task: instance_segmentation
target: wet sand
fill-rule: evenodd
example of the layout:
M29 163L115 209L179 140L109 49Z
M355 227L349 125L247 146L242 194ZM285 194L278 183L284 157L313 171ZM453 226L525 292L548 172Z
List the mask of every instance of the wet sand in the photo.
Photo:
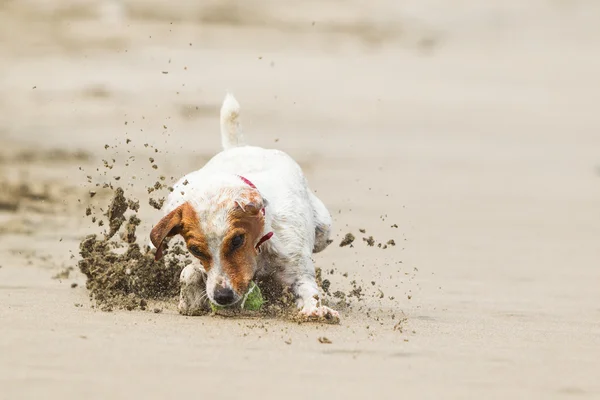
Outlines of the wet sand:
M185 3L179 8L166 8L155 2L105 2L98 8L69 1L12 3L1 6L0 121L0 398L156 398L187 396L222 398L334 398L598 398L600 361L600 269L600 120L597 113L600 60L599 6L591 1L488 2L376 2L368 7L359 2L308 2L292 10L288 4L263 0L236 7L231 2ZM160 305L160 310L103 312L91 306L83 275L76 270L79 243L86 234L102 231L85 216L86 207L107 207L111 192L93 184L118 180L127 192L140 200L138 237L145 238L161 213L150 206L147 188L163 175L167 183L198 167L219 150L218 110L226 89L234 92L242 106L242 124L251 143L286 150L302 165L311 184L335 218L335 243L315 258L334 290L348 292L360 285L365 297L342 310L341 325L297 324L282 320L179 316L173 303ZM357 237L352 247L337 246L349 231ZM392 239L397 244L384 250L376 245ZM68 277L52 278L71 266ZM373 235L373 248L361 239Z

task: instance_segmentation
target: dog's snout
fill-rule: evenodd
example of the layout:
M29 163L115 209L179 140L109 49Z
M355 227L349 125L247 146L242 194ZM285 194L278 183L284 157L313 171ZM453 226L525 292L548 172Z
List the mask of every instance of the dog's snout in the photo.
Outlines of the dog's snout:
M232 289L224 287L217 285L214 291L214 299L217 304L222 306L229 305L233 302L235 297Z

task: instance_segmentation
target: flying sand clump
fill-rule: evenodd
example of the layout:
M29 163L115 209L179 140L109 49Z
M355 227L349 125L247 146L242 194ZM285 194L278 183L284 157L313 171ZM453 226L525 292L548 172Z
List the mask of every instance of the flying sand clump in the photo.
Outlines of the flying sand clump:
M168 257L158 261L154 261L154 255L149 248L142 249L136 241L136 227L141 223L136 214L140 203L126 199L122 188L117 188L107 212L109 230L105 236L89 235L80 243L80 251L81 259L77 266L87 278L86 286L90 291L90 296L100 310L109 311L116 309L146 309L149 300L158 300L171 301L179 295L179 277L182 270L192 260L181 258L187 254L177 244L172 248ZM120 237L121 241L110 240L121 228L126 220L127 222ZM127 219L124 214L129 210L135 212Z

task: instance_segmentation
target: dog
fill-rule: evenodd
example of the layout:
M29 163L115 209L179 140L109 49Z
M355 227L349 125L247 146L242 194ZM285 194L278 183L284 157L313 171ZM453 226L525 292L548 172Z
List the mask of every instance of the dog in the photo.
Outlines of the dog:
M181 235L194 261L183 269L180 276L181 286L179 312L185 315L196 315L205 312L209 304L206 299L218 306L229 306L241 301L253 279L269 276L284 287L288 287L295 297L300 316L339 319L338 312L322 304L319 295L312 255L325 249L331 242L332 217L324 204L311 191L300 167L291 157L282 151L246 145L240 122L240 106L234 96L228 92L220 109L220 125L223 150L206 163L204 167L181 178L174 186L163 208L165 215L153 228L150 235L151 242L156 250L155 259L161 259L166 242L175 235Z

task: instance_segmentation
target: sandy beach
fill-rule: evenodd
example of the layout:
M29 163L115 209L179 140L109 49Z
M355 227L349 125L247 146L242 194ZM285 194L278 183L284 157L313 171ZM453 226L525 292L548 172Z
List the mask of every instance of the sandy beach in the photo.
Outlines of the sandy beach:
M200 2L31 0L0 2L0 399L244 398L525 399L600 398L600 86L600 4L594 1L412 1L212 1ZM334 216L334 244L313 258L334 291L357 293L341 311L341 324L296 323L276 318L185 317L178 314L175 301L144 310L101 312L89 298L85 277L77 268L80 240L103 229L85 216L87 207L101 213L113 194L102 183L118 185L140 202L138 240L144 243L162 213L150 206L147 188L163 177L165 185L200 167L220 150L218 110L227 90L241 102L244 131L251 144L287 151L302 166L310 184ZM353 246L338 246L346 232L357 236Z

